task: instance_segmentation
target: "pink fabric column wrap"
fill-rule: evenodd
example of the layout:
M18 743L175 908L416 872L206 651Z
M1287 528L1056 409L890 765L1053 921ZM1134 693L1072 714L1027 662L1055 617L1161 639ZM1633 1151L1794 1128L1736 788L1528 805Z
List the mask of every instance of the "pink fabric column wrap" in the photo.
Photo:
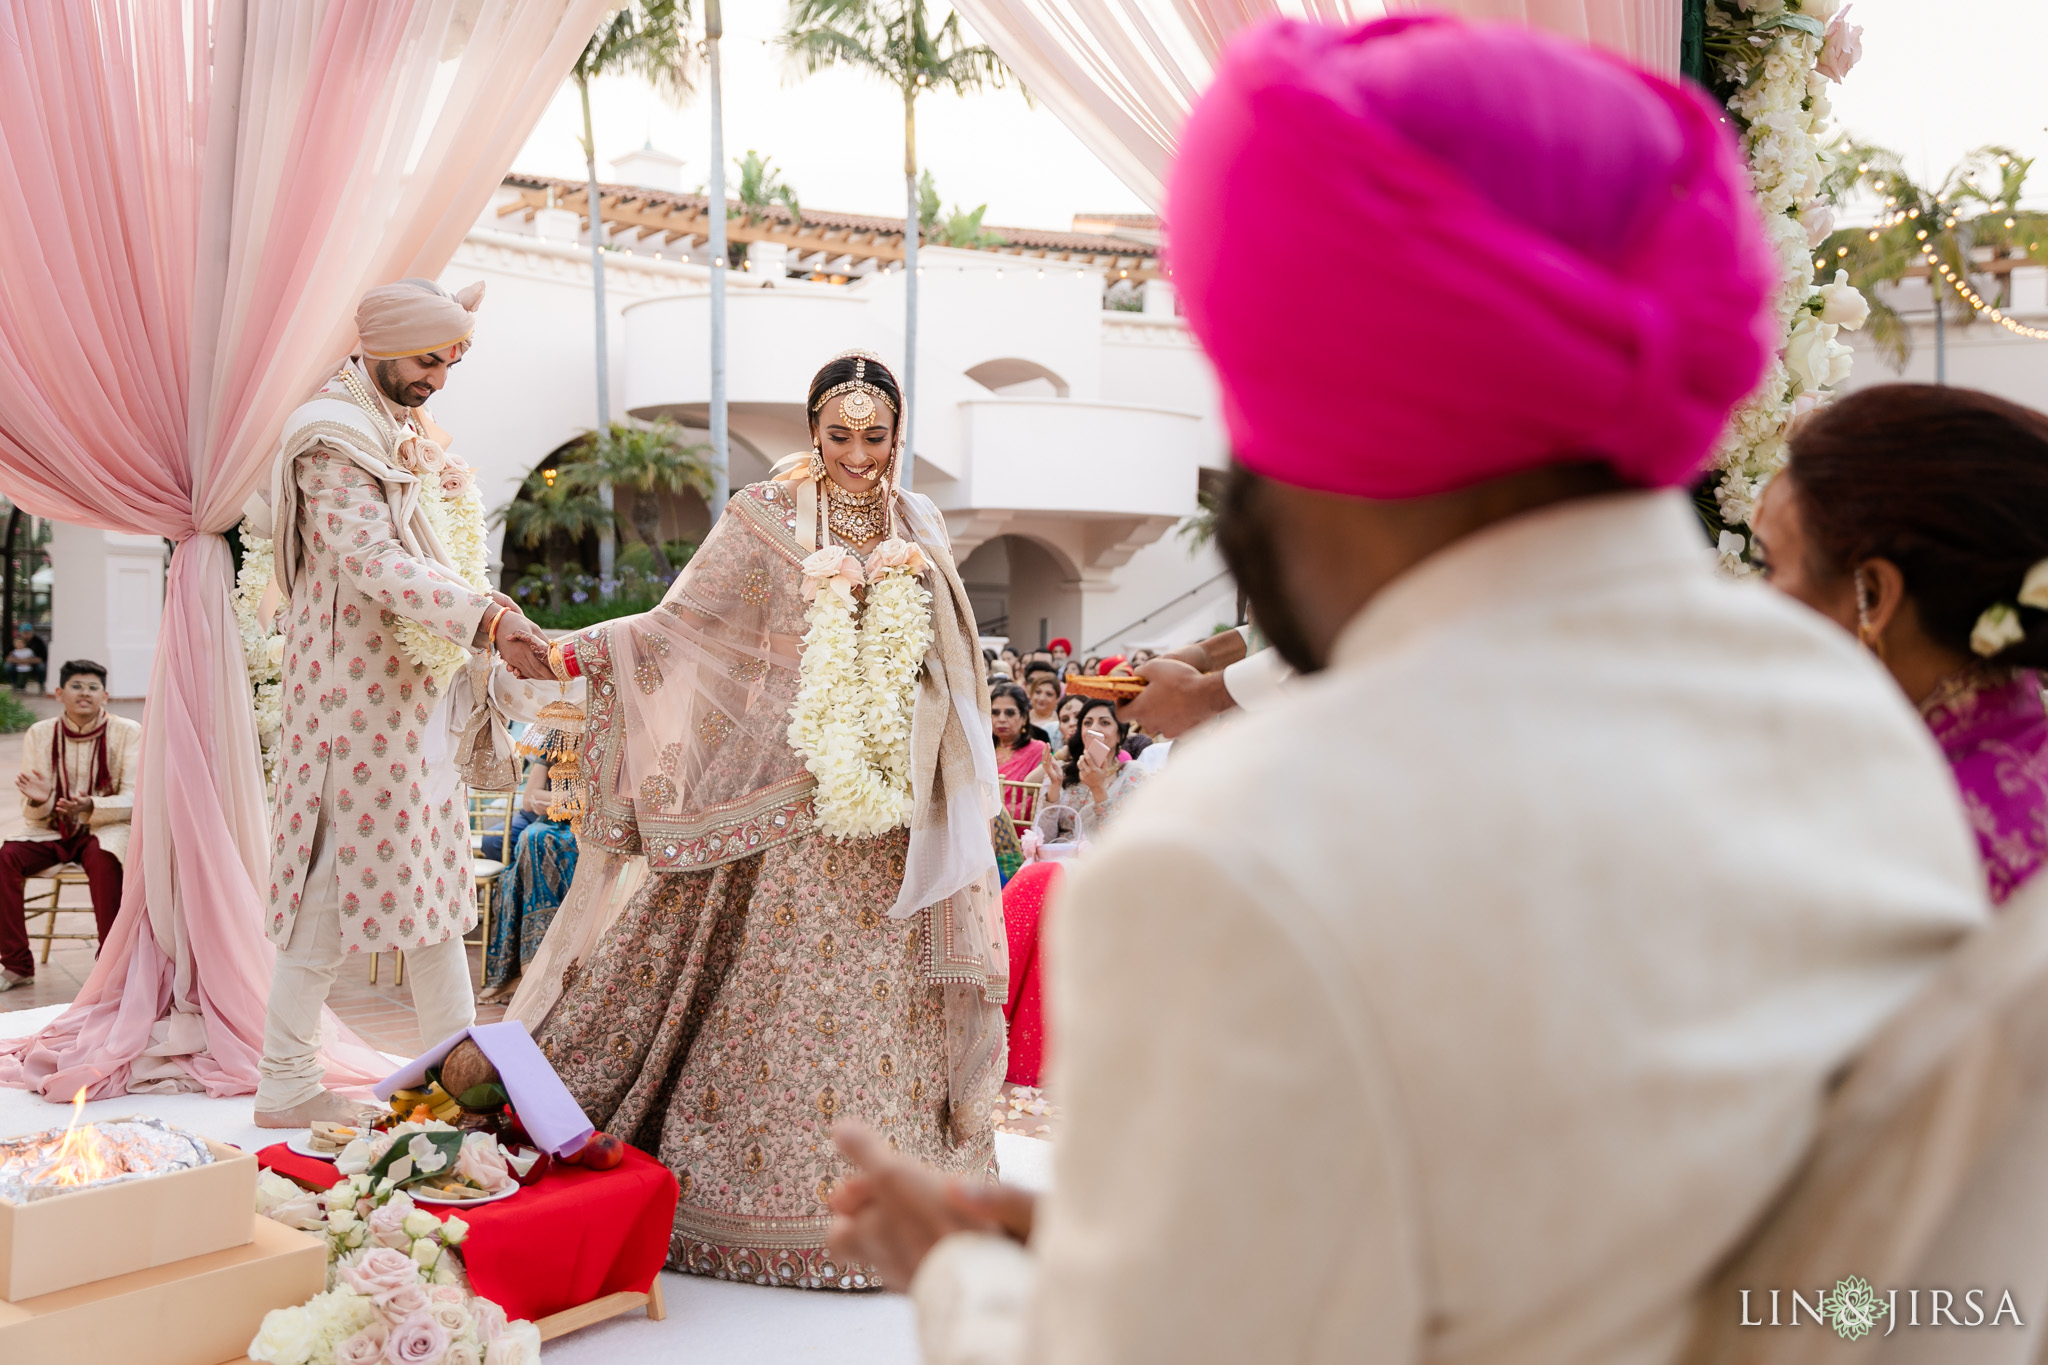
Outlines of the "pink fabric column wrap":
M83 1085L95 1098L157 1085L242 1094L254 1089L272 954L259 925L267 814L223 535L264 475L284 419L347 352L356 298L370 285L439 271L480 211L605 8L604 0L100 0L92 5L0 0L0 261L0 481L17 504L39 515L175 541L149 700L122 914L72 1010L0 1056L0 1081L65 1101ZM389 1068L376 1054L338 1038L328 1049L331 1082L362 1085Z

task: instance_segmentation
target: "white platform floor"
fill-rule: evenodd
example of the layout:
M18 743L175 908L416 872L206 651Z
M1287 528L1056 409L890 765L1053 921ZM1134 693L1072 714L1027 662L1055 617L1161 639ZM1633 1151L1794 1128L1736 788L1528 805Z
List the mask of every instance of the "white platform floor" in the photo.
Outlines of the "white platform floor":
M782 1362L830 1359L836 1365L914 1365L919 1359L908 1301L896 1295L828 1293L739 1285L665 1272L662 1279L669 1317L657 1324L636 1315L616 1319L547 1343L543 1353L548 1365L668 1365L680 1361L738 1365L778 1365ZM198 1095L138 1095L86 1105L87 1120L142 1114L158 1116L198 1133L251 1150L270 1144L278 1135L253 1126L251 1097L213 1099ZM1005 1179L1030 1188L1044 1188L1050 1177L1050 1143L998 1132L997 1157ZM65 1108L20 1091L0 1089L0 1138L61 1126L69 1119ZM59 1014L62 1006L0 1014L0 1039L27 1035Z

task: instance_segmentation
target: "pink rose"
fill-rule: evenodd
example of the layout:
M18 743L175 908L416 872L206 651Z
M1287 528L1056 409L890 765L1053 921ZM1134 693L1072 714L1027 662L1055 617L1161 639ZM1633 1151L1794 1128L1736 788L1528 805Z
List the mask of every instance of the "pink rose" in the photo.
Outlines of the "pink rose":
M370 1236L378 1245L404 1252L409 1251L413 1239L403 1226L404 1220L416 1207L409 1198L395 1198L371 1212L367 1220Z
M431 1305L428 1295L428 1286L416 1280L415 1282L390 1291L378 1297L378 1305L386 1320L394 1323L428 1311Z
M835 592L850 608L853 603L853 590L865 583L864 571L859 560L841 547L829 546L812 553L804 560L801 569L803 576L801 591L806 601L813 601L822 592Z
M339 1263L337 1273L340 1281L355 1293L381 1301L386 1296L407 1286L416 1286L419 1282L418 1268L406 1253L382 1246L366 1249Z
M472 476L469 470L444 467L439 476L439 488L446 497L459 497L470 485Z
M495 1193L517 1186L517 1182L510 1172L504 1153L494 1138L484 1133L473 1132L466 1135L454 1168L454 1174L468 1179L488 1191Z
M494 1301L478 1296L471 1306L479 1339L487 1343L496 1341L505 1331L508 1321L505 1311Z
M885 568L907 568L912 574L920 574L926 569L926 560L920 545L897 538L891 538L882 542L871 554L866 567L867 577L875 577Z
M378 1322L350 1336L335 1346L333 1356L335 1365L380 1365L384 1358L384 1349L389 1329L384 1323Z
M420 1313L409 1317L392 1328L384 1344L384 1360L390 1365L439 1365L448 1350L449 1336L444 1328L428 1314Z
M1828 26L1815 68L1827 78L1838 83L1842 82L1861 58L1863 27L1846 23L1847 14L1852 6L1848 6L1835 16Z

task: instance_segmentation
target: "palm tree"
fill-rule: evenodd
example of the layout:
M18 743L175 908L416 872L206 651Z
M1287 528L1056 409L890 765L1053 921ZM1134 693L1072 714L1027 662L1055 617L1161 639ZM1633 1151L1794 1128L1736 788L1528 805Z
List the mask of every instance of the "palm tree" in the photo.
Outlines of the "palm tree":
M904 104L906 335L903 375L902 485L909 488L914 464L914 414L918 281L916 258L921 216L915 137L915 103L921 93L949 90L961 95L1004 84L1008 72L993 49L983 44L969 44L962 35L957 14L949 14L935 32L930 25L925 0L793 0L781 41L808 74L838 65L866 70L898 88Z
M1827 186L1827 195L1837 203L1854 190L1877 199L1883 215L1876 224L1833 231L1815 253L1824 270L1842 269L1870 303L1869 335L1898 369L1909 355L1909 335L1896 310L1879 298L1874 286L1894 283L1926 261L1923 246L1972 290L1997 307L2009 302L2010 274L1980 292L1970 280L1974 249L1993 247L1993 259L2011 259L2017 252L2030 261L2048 259L2048 214L2017 209L2032 161L1999 144L1971 151L1947 173L1938 187L1915 183L1898 152L1874 145L1853 144L1840 154ZM1947 279L1930 275L1938 322L1952 309ZM1975 319L1975 308L1965 306L1957 316L1965 325Z
M750 223L776 202L786 207L796 225L801 225L801 209L798 195L773 165L772 158L764 157L750 148L737 163L740 178L736 197L739 201L743 218Z
M686 63L690 45L682 30L689 15L689 0L635 0L610 13L598 26L572 68L571 79L578 87L583 123L582 146L586 156L588 211L594 290L598 428L610 427L606 308L602 252L604 237L590 100L590 83L601 75L639 73L665 98L678 102L689 90ZM608 582L612 575L614 547L608 524L600 535L600 577ZM609 507L609 488L598 491Z
M578 479L563 476L564 471L552 466L532 472L523 483L523 495L494 510L491 520L504 524L507 538L530 550L545 545L550 577L550 607L559 612L564 606L562 590L567 548L591 533L609 529L615 518L610 506Z
M963 210L956 204L951 213L938 225L935 237L940 244L958 248L985 248L1005 245L1007 240L998 234L982 229L981 222L987 208L985 203L970 211Z
M671 421L661 420L643 425L613 424L603 433L584 433L588 457L566 469L561 479L576 487L625 486L636 490L629 523L640 541L647 546L659 574L667 579L676 571L665 554L659 534L659 506L656 493L694 491L708 501L714 489L715 471L706 457L711 447L689 441L682 426Z

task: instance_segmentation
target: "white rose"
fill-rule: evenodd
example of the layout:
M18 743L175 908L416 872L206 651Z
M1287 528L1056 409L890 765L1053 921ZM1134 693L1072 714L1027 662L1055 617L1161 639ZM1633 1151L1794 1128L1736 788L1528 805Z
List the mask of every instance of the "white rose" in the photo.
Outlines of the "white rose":
M273 1208L296 1199L304 1191L296 1183L274 1171L266 1169L260 1172L257 1178L255 1190L255 1211L260 1214L268 1214Z
M253 1361L268 1362L272 1365L306 1365L320 1341L309 1314L302 1306L272 1310L265 1315L257 1335L246 1352Z
M1826 25L1840 6L1840 0L1801 0L1799 12Z
M338 1341L382 1320L374 1301L344 1289L333 1289L316 1296L304 1306L315 1332L325 1341Z
M286 643L285 638L282 634L274 634L269 637L265 644L265 652L271 668L281 668L284 659Z
M1825 387L1830 369L1830 349L1836 330L1834 324L1823 322L1809 314L1801 319L1793 329L1784 354L1784 363L1794 383L1803 391Z
M411 1249L411 1259L424 1270L432 1269L440 1257L441 1249L439 1243L427 1238L423 1238L414 1242Z
M1996 603L1983 611L1974 626L1970 638L1970 644L1974 653L1987 658L1995 656L2009 645L2025 640L2026 631L2015 608L2005 603Z
M352 1208L331 1208L328 1214L328 1222L330 1230L338 1235L345 1235L357 1226L359 1221Z
M458 1217L451 1216L441 1222L441 1239L447 1246L459 1246L469 1233L469 1225Z
M488 1343L485 1365L538 1365L541 1345L538 1330L532 1322L522 1320L509 1323L500 1335Z
M1829 388L1835 388L1846 382L1852 373L1854 361L1854 353L1852 349L1837 342L1830 342L1828 358L1829 367L1826 383Z
M1862 292L1850 284L1846 270L1838 270L1833 281L1820 287L1822 306L1820 316L1823 321L1851 330L1859 329L1868 319L1870 311L1869 304Z
M1799 221L1806 233L1806 243L1809 248L1817 248L1834 230L1835 217L1832 207L1824 202L1817 202L1808 206L1799 216Z
M433 1214L424 1209L415 1208L403 1218L402 1228L415 1239L429 1237L441 1227L440 1220Z

